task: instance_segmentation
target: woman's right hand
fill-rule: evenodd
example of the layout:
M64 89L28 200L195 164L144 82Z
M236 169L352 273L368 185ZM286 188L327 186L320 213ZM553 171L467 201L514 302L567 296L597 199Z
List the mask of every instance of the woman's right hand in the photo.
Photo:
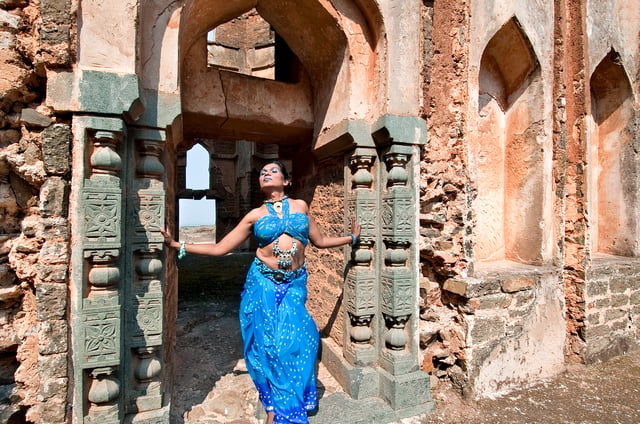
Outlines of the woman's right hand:
M174 240L168 228L164 229L160 228L159 230L160 232L163 236L165 245L176 248L176 244L178 248L179 247L179 243Z

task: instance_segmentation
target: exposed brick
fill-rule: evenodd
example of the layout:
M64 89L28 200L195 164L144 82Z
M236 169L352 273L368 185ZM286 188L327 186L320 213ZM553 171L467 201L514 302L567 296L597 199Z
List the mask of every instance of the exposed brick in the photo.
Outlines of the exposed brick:
M511 293L523 290L529 289L535 286L536 282L536 277L517 277L505 280L502 285L502 290L507 293Z
M452 279L452 278L445 281L443 285L443 290L449 291L449 292L457 294L461 296L466 296L467 290L467 284L465 281L458 279Z

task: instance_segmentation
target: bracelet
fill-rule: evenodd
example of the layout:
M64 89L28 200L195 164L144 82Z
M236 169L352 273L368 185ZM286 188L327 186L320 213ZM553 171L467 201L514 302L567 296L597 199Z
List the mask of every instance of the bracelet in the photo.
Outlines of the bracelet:
M356 242L357 244L358 238L352 233L351 232L350 236L352 240L352 246L355 246Z
M177 257L179 259L181 259L186 256L187 252L186 249L186 245L185 241L180 241L180 248L178 252Z

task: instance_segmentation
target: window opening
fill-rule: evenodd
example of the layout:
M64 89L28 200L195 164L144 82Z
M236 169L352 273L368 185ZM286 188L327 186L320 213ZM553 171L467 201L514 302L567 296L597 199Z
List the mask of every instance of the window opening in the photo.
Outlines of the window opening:
M186 153L185 182L185 195L179 201L179 239L190 243L207 242L215 242L216 201L207 195L210 187L210 177L209 152L200 144L196 144Z
M262 18L257 11L254 9L246 13L214 28L207 32L207 63L209 67L261 78L293 83L298 82L301 69L299 62L284 40L276 32L267 21Z

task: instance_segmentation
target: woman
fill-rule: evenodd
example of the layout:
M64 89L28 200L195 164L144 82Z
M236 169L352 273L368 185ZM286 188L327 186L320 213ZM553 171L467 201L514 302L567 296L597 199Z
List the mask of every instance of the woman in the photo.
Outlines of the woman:
M260 187L265 197L264 204L245 215L236 227L217 244L188 244L174 241L167 230L161 230L167 245L180 250L178 256L190 253L217 256L227 254L243 243L253 232L258 244L255 258L247 274L240 306L240 322L243 341L245 362L267 413L267 424L308 423L307 411L315 409L317 402L315 379L315 360L318 352L319 338L317 327L305 307L307 274L305 258L305 249L309 241L318 248L327 248L356 243L361 227L352 219L352 234L341 237L327 237L323 235L314 220L308 215L310 209L304 200L287 198L284 189L292 183L285 167L280 161L271 161L261 169L259 179Z

